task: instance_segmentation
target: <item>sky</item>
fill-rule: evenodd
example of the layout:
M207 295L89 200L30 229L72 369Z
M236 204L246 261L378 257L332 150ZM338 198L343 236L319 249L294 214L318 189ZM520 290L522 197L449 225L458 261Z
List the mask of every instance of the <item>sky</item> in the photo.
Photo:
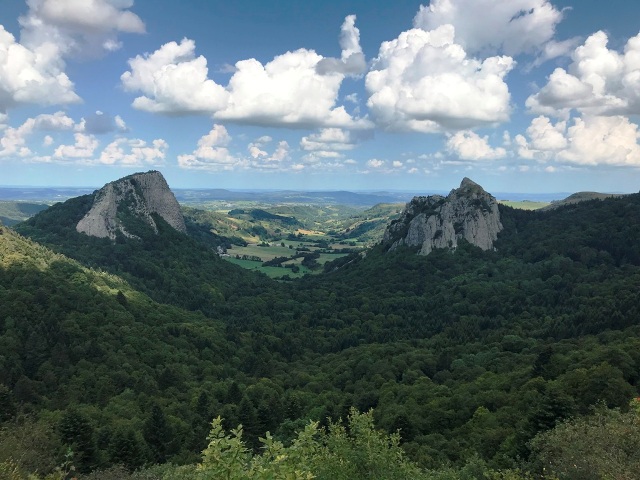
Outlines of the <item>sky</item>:
M456 188L463 177L469 177L489 191L532 193L589 191L637 193L640 189L640 2L621 0L439 0L424 1L322 0L1 0L0 5L0 186L97 186L138 171L160 170L173 188L203 188L380 191L384 190L430 191Z

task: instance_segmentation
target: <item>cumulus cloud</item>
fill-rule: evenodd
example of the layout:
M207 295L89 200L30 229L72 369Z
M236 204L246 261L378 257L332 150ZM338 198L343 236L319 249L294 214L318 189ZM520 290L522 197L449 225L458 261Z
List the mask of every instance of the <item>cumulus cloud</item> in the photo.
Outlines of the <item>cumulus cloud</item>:
M71 145L61 145L56 148L53 157L55 158L62 159L89 158L93 156L95 150L99 144L98 140L92 135L86 135L82 133L74 133L75 140L75 144Z
M640 114L640 34L628 40L622 53L607 48L608 40L606 33L599 31L591 36L571 54L572 61L567 70L558 67L551 75L546 85L538 92L527 99L526 105L532 112L541 114L568 117L572 109L591 115L627 115Z
M271 161L280 162L286 159L289 155L289 150L290 148L287 141L280 141L275 151L270 159Z
M214 124L212 130L207 134L200 138L195 149L192 154L178 155L178 163L180 167L188 169L202 169L206 170L231 169L239 161L229 151L227 146L231 140L231 136L223 125Z
M599 116L594 117L586 116L582 118L576 118L573 125L567 129L567 139L569 147L559 153L559 158L568 162L583 165L601 165L640 166L640 152L638 126L622 116L605 117Z
M370 127L371 123L365 119L357 119L348 114L343 106L336 106L339 90L345 74L337 71L318 73L317 68L323 57L312 50L300 49L280 55L264 65L256 59L241 60L235 64L235 70L226 87L220 85L208 78L207 60L202 56L195 57L195 42L184 38L181 43L171 42L162 46L153 53L129 59L130 70L120 77L125 90L144 94L134 100L133 107L154 113L173 114L200 113L212 115L214 119L266 126L315 127L324 126L361 128ZM343 54L350 63L359 48L355 27L346 20L348 34L342 35Z
M195 41L184 38L179 45L174 41L163 45L151 55L137 56L128 61L131 70L122 74L121 80L125 90L133 92L139 91L145 94L136 98L133 103L134 108L155 113L175 114L198 113L211 113L225 107L228 101L228 94L223 87L208 78L207 60L203 56L195 57Z
M74 85L64 72L64 64L59 56L55 46L43 45L31 49L15 41L15 38L0 25L0 112L4 113L8 109L23 104L35 103L45 105L77 103L81 99L74 91Z
M133 6L133 0L27 0L29 12L19 20L22 27L21 42L30 47L39 47L45 45L55 45L61 56L78 55L95 55L116 50L122 46L118 38L118 33L145 33L145 26L141 19L128 9Z
M471 131L460 131L449 137L447 141L447 150L451 153L455 154L459 159L466 160L493 160L505 157L507 153L503 147L493 148L489 145L488 136L482 137Z
M527 138L521 134L515 137L519 157L541 161L552 161L591 166L601 165L622 166L640 166L640 151L638 126L624 116L585 116L581 118L574 118L569 126L563 121L552 124L548 118L542 116L535 119L527 130Z
M0 140L0 145L2 148L0 151L0 156L6 156L15 155L24 157L32 153L30 149L26 146L27 139L36 131L59 131L70 130L74 128L74 121L63 112L57 112L53 114L42 114L32 118L28 118L23 124L16 128L12 127L6 127ZM52 144L45 140L45 144Z
M251 157L255 159L255 158L264 157L268 156L268 153L260 148L260 147L254 144L249 144L247 148Z
M551 151L561 150L567 147L567 140L564 135L566 128L566 122L562 121L552 124L551 120L543 115L532 120L531 124L527 129L527 134L530 140L531 147L536 150Z
M385 160L375 159L371 159L366 162L367 166L374 169L378 169L382 168L385 164Z
M22 157L29 155L31 152L27 146L26 148L26 137L30 132L22 126L18 128L7 127L4 131L1 139L0 137L0 157L3 157L15 155Z
M383 43L370 71L366 76L366 88L370 95L367 104L377 123L387 129L424 132L435 132L453 129L464 129L508 120L510 112L510 93L504 79L516 62L509 56L494 56L481 61L467 56L462 46L454 42L455 31L452 25L443 25L431 31L413 29L402 33L394 40Z
M101 53L119 48L118 33L144 33L144 25L138 16L128 10L134 3L129 0L27 0L28 12L19 19L21 29L19 42L0 24L0 113L19 105L32 103L44 105L80 103L80 97L74 92L74 85L65 72L65 59L72 56Z
M69 117L62 111L59 111L53 114L41 114L32 119L28 119L25 123L33 126L34 129L45 131L60 131L73 129L75 124L73 119Z
M366 70L366 61L360 45L360 38L359 29L355 27L356 15L350 15L345 18L341 28L340 44L342 50L341 59L329 58L324 58L319 61L316 67L318 73L323 74L339 73L351 76L361 76Z
M300 147L306 151L319 151L323 150L330 151L352 150L356 145L356 136L353 132L337 128L325 128L316 133L303 137L300 142Z
M290 147L287 141L279 141L276 147L272 154L270 154L264 149L266 145L272 141L272 138L268 136L264 136L249 144L247 148L252 159L251 166L257 168L276 168L280 162L286 160L289 156Z
M429 31L448 24L455 28L457 43L470 53L491 53L500 52L513 56L523 53L534 54L544 49L553 39L556 26L562 19L562 12L557 9L547 0L432 0L428 6L422 6L414 19L414 27ZM562 50L557 44L550 46L545 55L561 54Z
M161 139L154 139L150 146L144 140L138 139L133 139L119 138L110 143L101 153L97 163L109 165L145 166L162 164L166 156L166 152L169 146L165 140Z
M316 72L316 66L323 57L310 50L300 49L276 57L264 66L255 59L244 60L236 63L237 70L228 83L229 100L225 109L214 112L214 118L258 125L271 126L312 127L316 126L363 127L370 125L367 121L354 119L348 114L343 106L335 106L339 91L344 75L337 73L321 75Z

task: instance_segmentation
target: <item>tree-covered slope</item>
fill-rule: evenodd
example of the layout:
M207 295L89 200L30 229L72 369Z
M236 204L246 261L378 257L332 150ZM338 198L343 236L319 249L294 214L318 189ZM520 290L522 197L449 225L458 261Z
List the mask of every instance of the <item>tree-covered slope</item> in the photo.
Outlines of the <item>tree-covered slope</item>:
M455 252L439 249L424 257L407 248L387 253L380 247L342 259L324 274L281 285L223 263L208 245L167 228L135 241L90 239L63 225L73 214L59 206L18 227L21 232L80 262L63 261L65 268L42 267L30 260L5 262L0 279L3 312L24 311L28 321L6 322L0 340L20 347L5 355L4 375L17 358L23 370L4 381L16 411L38 413L38 421L53 424L60 445L70 415L82 419L101 466L117 460L116 446L128 440L139 454L124 463L153 462L157 454L175 462L190 461L203 446L207 420L221 414L228 428L243 423L249 447L258 447L258 437L268 430L285 441L310 420L344 419L353 405L363 412L373 407L376 424L390 432L400 429L401 445L419 465L435 468L451 462L459 466L479 456L495 467L513 467L531 454L529 441L564 418L587 414L596 402L624 409L639 390L640 353L638 237L635 232L640 224L640 198L635 196L582 203L548 212L522 212L500 206L503 228L493 251L484 252L462 241ZM50 338L46 330L63 321L66 357L48 345L28 350L23 342ZM29 249L23 258L60 257L3 229ZM167 445L147 433L153 424L166 426ZM10 325L33 325L33 335L8 334ZM90 286L103 277L115 286L99 288ZM40 306L38 287L49 297L45 307ZM52 369L58 380L47 383L43 376ZM17 401L14 392L36 392ZM81 264L107 270L110 274L85 269ZM40 352L34 361L26 351ZM71 203L81 210L81 198Z

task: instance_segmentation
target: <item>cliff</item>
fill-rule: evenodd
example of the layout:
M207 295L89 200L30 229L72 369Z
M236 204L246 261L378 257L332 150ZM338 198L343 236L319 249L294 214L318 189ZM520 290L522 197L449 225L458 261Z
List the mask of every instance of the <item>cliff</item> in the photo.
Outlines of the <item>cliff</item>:
M186 232L185 222L178 203L161 173L157 171L151 171L144 173L137 173L107 184L95 194L93 205L87 214L80 220L76 226L77 231L91 236L115 239L117 231L129 237L135 236L127 231L123 223L123 218L134 217L141 220L147 224L157 233L158 229L152 214L156 214L163 218L170 226L181 232Z
M479 185L465 177L459 188L453 190L445 197L439 195L415 197L406 206L400 217L389 225L384 234L383 243L387 245L391 251L403 245L420 248L419 253L426 256L433 250L439 248L456 249L459 239L464 239L484 250L492 249L498 234L502 229L497 201Z

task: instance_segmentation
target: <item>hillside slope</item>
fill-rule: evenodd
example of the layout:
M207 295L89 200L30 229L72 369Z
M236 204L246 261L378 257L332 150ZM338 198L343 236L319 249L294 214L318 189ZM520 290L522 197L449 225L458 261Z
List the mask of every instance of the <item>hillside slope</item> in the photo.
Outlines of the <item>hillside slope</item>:
M116 461L108 445L131 432L140 454L127 462L152 462L155 454L176 461L191 461L201 448L208 419L219 414L232 426L242 422L251 448L267 429L286 442L293 430L308 421L345 418L352 405L363 411L373 408L376 423L389 432L401 429L404 449L421 465L436 468L450 462L460 465L478 456L496 467L509 467L530 455L528 440L565 418L588 413L596 402L624 409L640 387L640 305L636 297L640 276L639 250L640 194L563 207L549 212L525 212L499 206L502 229L493 249L485 251L461 239L456 250L435 249L427 256L416 255L416 249L405 246L385 254L383 246L339 260L331 272L283 285L223 263L210 247L159 222L158 234L112 242L77 233L73 221L90 202L82 198L52 207L18 228L32 239L24 256L38 258L38 240L77 259L61 268L47 268L19 260L3 263L0 279L3 314L30 320L5 322L0 337L6 352L2 383L21 396L14 409L38 412L41 420L60 422L71 413L84 419L101 465ZM145 431L155 404L159 409L175 443L159 446ZM89 272L81 263L119 274L120 278L107 275L113 286L95 290ZM46 344L49 330L62 322L65 351ZM32 323L38 327L32 332L18 330ZM45 344L32 349L30 338ZM39 297L49 298L44 311Z

